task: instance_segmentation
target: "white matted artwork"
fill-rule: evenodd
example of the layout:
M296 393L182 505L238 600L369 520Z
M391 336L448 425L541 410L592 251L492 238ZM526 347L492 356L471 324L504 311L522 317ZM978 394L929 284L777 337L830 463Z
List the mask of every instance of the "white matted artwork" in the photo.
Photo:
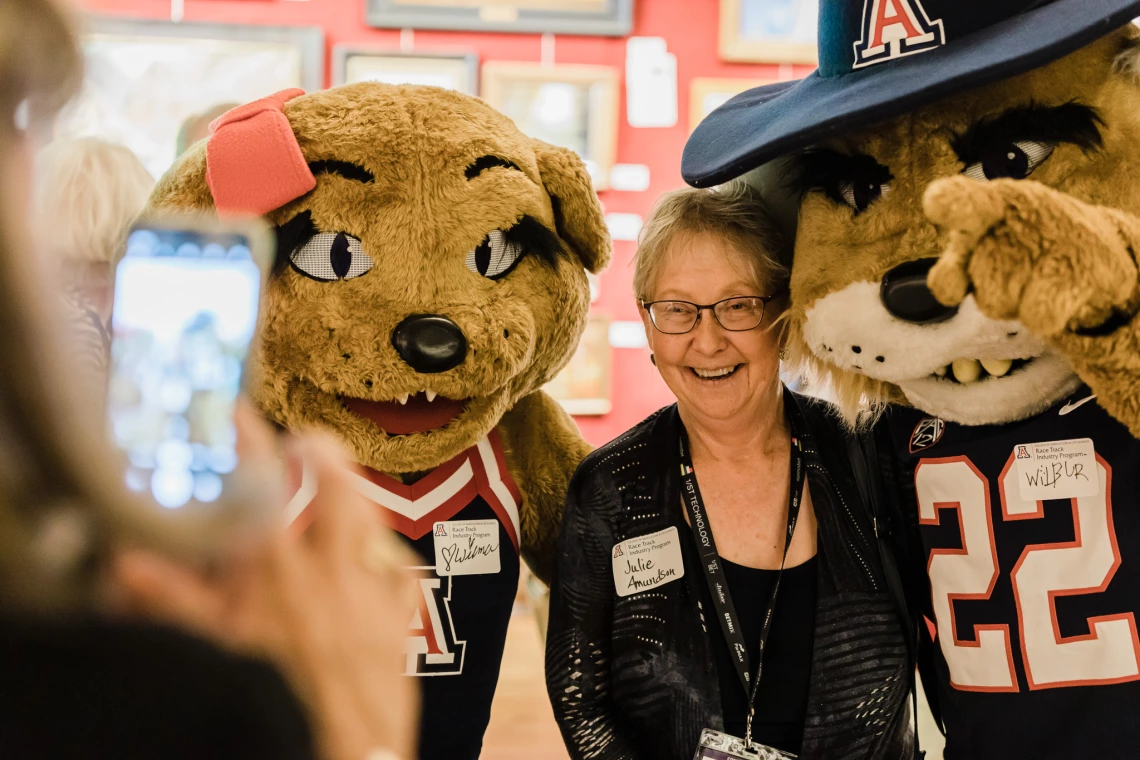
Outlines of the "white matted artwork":
M585 160L596 190L608 189L609 172L615 162L619 112L619 71L613 67L586 65L557 65L543 66L535 63L489 62L482 67L482 98L492 106L513 120L523 134L576 151Z
M695 130L704 118L736 95L756 87L774 83L776 80L733 78L698 78L691 79L690 90L690 131Z
M722 58L729 61L815 64L818 57L817 42L818 10L819 0L720 0L720 53Z
M347 84L365 81L375 81L390 84L408 84L434 86L455 90L473 96L478 95L478 56L473 53L408 53L396 51L354 48L345 46L336 46L334 54L334 85Z
M210 118L232 107L293 87L312 91L322 87L324 50L323 31L315 27L266 27L118 19L90 20L81 39L85 58L85 83L79 96L61 115L55 128L58 136L96 136L124 144L135 152L154 177L162 176L181 150L202 136Z

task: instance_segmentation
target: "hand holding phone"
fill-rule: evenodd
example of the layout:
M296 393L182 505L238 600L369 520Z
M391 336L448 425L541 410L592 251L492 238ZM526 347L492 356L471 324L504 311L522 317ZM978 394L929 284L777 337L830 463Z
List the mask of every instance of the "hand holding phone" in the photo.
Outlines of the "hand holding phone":
M206 509L235 501L235 473L239 463L234 408L244 384L246 364L256 335L260 299L271 255L268 233L259 221L227 222L199 219L137 222L128 235L126 254L116 268L107 420L114 445L123 453L123 480L130 491L144 495L166 510Z

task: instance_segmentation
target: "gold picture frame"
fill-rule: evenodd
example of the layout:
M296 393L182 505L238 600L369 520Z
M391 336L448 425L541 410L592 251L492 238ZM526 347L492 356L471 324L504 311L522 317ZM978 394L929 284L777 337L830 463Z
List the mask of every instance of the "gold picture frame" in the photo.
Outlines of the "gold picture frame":
M409 84L439 86L474 96L478 96L478 54L466 52L406 52L377 48L366 48L339 44L333 51L333 86L364 81L377 81L392 84Z
M595 189L602 190L609 188L609 172L616 160L619 110L620 72L615 67L577 64L542 65L527 63L494 61L483 64L481 93L484 100L514 121L521 131L531 137L574 150L587 163Z
M610 317L597 313L591 313L575 353L566 366L542 389L550 395L571 415L584 416L601 416L612 412L612 389L611 382L613 350L609 342Z
M690 133L694 130L710 113L736 95L754 88L775 83L775 79L723 78L704 78L698 77L691 80L690 89Z
M720 0L720 57L725 61L763 63L817 64L818 59L817 36L818 0Z

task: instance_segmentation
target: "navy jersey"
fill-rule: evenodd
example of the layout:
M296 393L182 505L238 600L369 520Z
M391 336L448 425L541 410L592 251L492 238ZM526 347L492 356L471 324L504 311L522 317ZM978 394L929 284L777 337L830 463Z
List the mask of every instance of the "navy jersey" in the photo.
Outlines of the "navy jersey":
M1083 390L1034 418L1004 425L971 427L936 420L915 409L893 408L887 421L908 517L920 536L922 565L912 564L912 572L927 571L929 596L924 601L927 634L933 638L940 702L947 731L946 760L1005 758L1115 758L1136 756L1140 749L1140 650L1136 618L1140 603L1140 443ZM1072 454L1085 443L1058 447L1059 464L1027 471L1019 460L1030 457L1031 444L1091 438L1095 456ZM1095 495L1035 500L1026 496L1020 478L1036 487L1051 486L1063 475Z
M370 469L355 476L355 488L378 505L388 523L405 537L422 562L411 570L417 577L421 592L418 609L413 613L406 642L406 675L421 678L422 701L419 757L428 760L474 760L479 757L497 683L509 621L519 582L519 518L520 494L508 472L497 431L409 486ZM448 526L491 520L498 524L494 542L499 571L462 575L437 574L436 542L448 534ZM304 508L312 498L313 484L303 481L291 507L296 525L305 525Z

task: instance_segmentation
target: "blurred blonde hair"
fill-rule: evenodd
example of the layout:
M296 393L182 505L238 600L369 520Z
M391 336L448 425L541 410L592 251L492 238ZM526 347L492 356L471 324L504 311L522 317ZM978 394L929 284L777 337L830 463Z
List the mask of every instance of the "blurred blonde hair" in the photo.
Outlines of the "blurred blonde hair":
M99 138L58 139L42 150L36 161L35 220L41 244L49 247L56 261L62 263L74 260L115 264L121 255L129 225L144 207L155 181L132 151L123 146Z
M765 208L757 192L742 181L709 189L686 188L667 193L658 200L645 223L640 235L634 266L633 287L638 301L649 301L663 261L671 250L699 235L709 235L724 241L728 249L739 255L754 277L758 287L770 292L781 292L786 289L789 275L788 248L779 227Z

